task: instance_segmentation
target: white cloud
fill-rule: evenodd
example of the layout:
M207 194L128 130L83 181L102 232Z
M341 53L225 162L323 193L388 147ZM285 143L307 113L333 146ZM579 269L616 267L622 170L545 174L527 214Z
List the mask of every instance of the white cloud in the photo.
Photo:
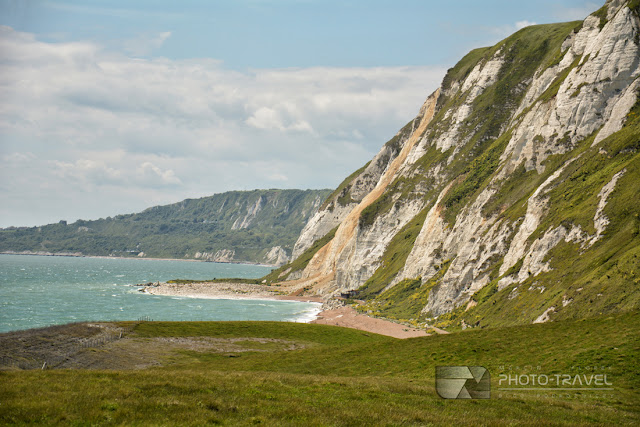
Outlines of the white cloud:
M496 41L503 39L524 28L530 26L535 25L538 23L526 20L522 20L508 25L502 25L500 26L487 28L488 32L496 36Z
M29 152L22 153L18 152L7 154L2 156L2 161L6 163L20 164L29 162L35 158L34 154Z
M283 174L277 173L275 173L271 175L270 174L269 178L274 181L279 181L284 182L288 180L287 176Z
M74 181L83 184L101 185L108 184L115 184L124 183L122 172L108 166L104 162L88 159L80 159L73 162L55 161L51 161L52 169L53 174L69 182Z
M0 64L0 150L1 226L20 225L19 209L35 209L53 194L62 194L59 208L48 209L57 222L65 211L69 220L79 211L86 217L107 216L118 212L101 213L105 205L128 212L163 203L230 190L276 187L285 183L291 188L318 188L335 186L346 176L370 159L397 130L415 115L427 95L437 87L446 70L432 67L257 69L241 72L225 69L219 61L208 59L197 60L135 59L93 43L44 43L27 33L0 26L0 50L4 59ZM160 43L170 37L167 33L155 40ZM44 223L48 212L41 209Z
M182 183L180 179L175 175L174 171L170 169L164 170L150 162L144 162L139 167L137 171L140 179L151 182L152 184L169 185L178 185Z
M528 20L525 20L521 21L517 21L515 24L515 28L518 30L529 26L536 25L536 22L526 21Z
M272 107L259 107L246 121L247 124L256 128L266 130L277 130L286 132L291 131L307 132L313 134L314 132L309 123L296 117L298 114L291 114L290 108L286 106L276 106Z
M134 56L146 56L150 54L155 50L161 47L164 43L172 34L170 31L151 34L141 34L134 38L124 41L123 44L125 52Z
M75 186L90 191L106 186L122 186L152 189L160 189L170 186L182 185L181 181L172 169L164 169L149 161L143 161L137 165L135 156L127 160L119 159L115 160L112 155L121 153L96 153L97 157L112 157L109 161L103 158L95 159L82 158L72 162L54 160L48 162L51 167L52 175L59 178L68 185Z

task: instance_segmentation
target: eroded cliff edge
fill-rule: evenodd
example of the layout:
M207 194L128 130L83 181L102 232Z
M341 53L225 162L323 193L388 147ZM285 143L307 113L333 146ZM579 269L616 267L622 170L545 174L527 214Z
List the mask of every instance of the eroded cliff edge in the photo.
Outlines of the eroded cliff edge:
M465 327L543 321L555 318L578 317L638 307L640 298L640 186L640 104L638 100L640 68L639 1L611 0L583 21L527 27L492 47L473 50L448 72L439 89L429 96L416 118L408 123L369 164L345 180L307 224L294 247L295 260L267 277L269 282L285 282L289 289L328 296L348 293L365 301L364 310L387 317Z

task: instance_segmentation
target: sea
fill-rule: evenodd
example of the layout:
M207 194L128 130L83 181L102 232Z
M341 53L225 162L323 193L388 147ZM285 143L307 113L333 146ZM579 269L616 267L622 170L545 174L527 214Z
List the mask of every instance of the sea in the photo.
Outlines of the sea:
M308 322L314 319L319 311L319 304L293 301L234 299L210 299L151 295L139 292L137 284L178 279L210 280L216 278L259 278L270 272L271 267L257 265L167 260L45 256L0 254L0 332L4 332L84 321L154 320L161 321L203 321L246 320Z

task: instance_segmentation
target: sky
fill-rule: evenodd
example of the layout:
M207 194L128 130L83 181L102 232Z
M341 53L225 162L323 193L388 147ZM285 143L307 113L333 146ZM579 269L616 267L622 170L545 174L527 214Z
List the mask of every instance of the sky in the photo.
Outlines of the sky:
M458 0L451 2L426 0L119 0L103 1L41 0L0 0L0 227L41 225L65 220L94 219L141 211L148 207L230 191L274 188L331 189L372 158L386 141L415 116L426 97L438 87L447 69L473 48L492 45L526 25L581 20L605 3L583 0Z

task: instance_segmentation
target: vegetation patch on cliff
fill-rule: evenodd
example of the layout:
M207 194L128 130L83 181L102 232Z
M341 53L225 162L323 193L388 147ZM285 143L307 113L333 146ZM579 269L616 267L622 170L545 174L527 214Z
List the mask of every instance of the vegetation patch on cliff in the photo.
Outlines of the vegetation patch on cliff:
M401 321L410 323L416 327L420 321L421 323L428 315L422 311L427 303L431 289L436 286L438 282L444 275L448 269L451 261L447 260L438 266L438 272L428 280L423 283L422 278L410 279L403 280L379 293L362 305L355 307L359 311L377 317Z
M326 210L333 211L334 207L334 203L338 203L343 206L355 201L350 196L350 190L354 180L362 174L371 162L367 162L364 166L354 172L349 176L329 195L321 206L319 210Z

